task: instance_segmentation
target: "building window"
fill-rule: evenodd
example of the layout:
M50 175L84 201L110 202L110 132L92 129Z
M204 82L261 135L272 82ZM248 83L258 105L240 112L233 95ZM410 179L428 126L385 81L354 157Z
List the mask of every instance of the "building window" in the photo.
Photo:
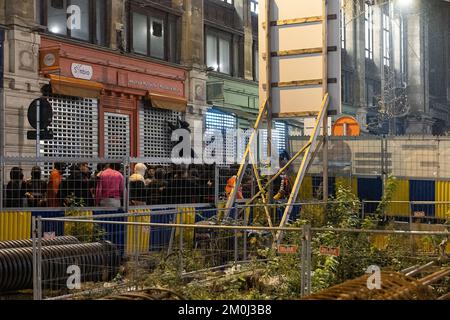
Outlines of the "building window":
M42 24L47 26L48 31L53 34L64 36L101 45L106 45L106 12L107 8L106 4L106 0L45 0L38 5L43 15L39 20Z
M381 86L379 82L371 79L366 79L366 103L369 108L373 108L377 107L380 96L381 90Z
M250 0L250 8L252 13L258 14L259 12L259 0Z
M365 13L364 11L365 17L365 57L368 59L373 60L374 38L374 32L373 28L374 24L373 15L373 7L371 4L365 3Z
M353 75L351 71L346 71L344 70L342 74L342 93L343 103L350 105L354 104L353 103Z
M340 21L341 39L341 48L345 50L346 48L346 23L345 12L342 8L341 10L340 15Z
M41 24L43 24L42 17L42 11L43 13L42 5L42 1L38 0L40 1L35 1L35 19L36 23Z
M387 10L382 14L383 20L383 60L384 66L389 67L390 67L391 57L391 29L390 25L391 21L390 19L389 12L386 12Z
M231 75L231 71L232 62L231 60L232 36L228 34L222 32L218 32L208 31L206 37L206 60L207 66L215 71Z
M205 119L205 127L206 129L205 134L213 134L213 130L216 131L220 131L222 135L223 147L220 156L224 164L226 161L226 159L235 159L237 152L237 146L235 138L231 144L226 139L228 130L236 130L237 126L237 120L236 116L232 114L219 111L219 110L212 109L207 112Z
M403 83L404 82L406 82L407 65L406 62L407 61L406 56L407 52L406 49L407 47L405 34L406 30L405 25L405 20L402 18L400 18L400 67L400 71Z
M259 49L258 44L256 41L253 46L253 73L254 81L258 82L259 80Z
M133 9L130 16L131 22L131 51L134 53L149 56L155 58L172 62L178 62L177 35L177 31L179 20L178 16L161 11L154 10L148 11Z

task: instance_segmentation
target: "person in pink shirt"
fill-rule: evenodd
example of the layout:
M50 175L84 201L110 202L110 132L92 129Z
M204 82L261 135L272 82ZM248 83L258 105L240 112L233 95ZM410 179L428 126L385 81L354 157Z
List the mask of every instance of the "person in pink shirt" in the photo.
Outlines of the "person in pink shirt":
M103 171L102 171L98 178L97 186L96 191L96 204L106 208L112 207L117 208L121 207L121 200L123 196L124 190L124 183L125 183L123 175L119 172L120 168L120 164L111 164Z

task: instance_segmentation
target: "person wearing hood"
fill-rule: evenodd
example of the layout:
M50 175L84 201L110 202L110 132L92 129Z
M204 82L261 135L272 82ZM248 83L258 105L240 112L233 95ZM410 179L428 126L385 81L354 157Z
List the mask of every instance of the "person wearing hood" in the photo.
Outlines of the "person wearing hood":
M69 177L61 183L60 193L65 207L69 207L73 205L78 205L86 207L90 207L93 206L93 200L92 195L90 189L89 177L85 175L82 168L88 164L82 164L80 165L76 164L71 167L71 171Z
M31 174L31 178L25 182L27 202L27 206L33 208L42 207L46 207L46 202L47 184L42 178L42 170L38 165L32 168Z
M140 163L135 166L134 170L134 174L130 177L129 181L130 193L130 205L139 206L147 205L147 197L148 197L145 177L147 168L144 164Z
M13 167L10 172L10 180L6 188L6 195L5 200L7 208L23 208L25 196L26 187L25 186L24 177L22 168L18 167Z
M155 171L155 177L148 186L148 200L149 198L148 205L159 205L169 203L168 194L168 190L167 173L164 168L157 168Z

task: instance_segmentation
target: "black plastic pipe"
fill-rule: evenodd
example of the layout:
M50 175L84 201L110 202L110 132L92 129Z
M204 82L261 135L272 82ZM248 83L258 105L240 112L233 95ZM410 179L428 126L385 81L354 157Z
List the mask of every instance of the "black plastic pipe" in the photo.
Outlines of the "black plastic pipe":
M43 239L41 240L42 246L49 246L62 245L77 244L81 242L75 237L71 236L64 236L62 237L57 237L53 239ZM33 245L33 241L32 239L28 239L26 240L1 241L0 242L0 249L25 248L34 246Z
M62 290L67 289L67 281L70 275L67 272L69 267L73 265L79 267L81 272L81 282L104 282L109 281L115 277L119 271L120 261L120 253L116 246L109 242L101 242L103 243L74 244L42 247L42 289ZM0 249L0 292L8 292L33 288L33 248L22 248Z

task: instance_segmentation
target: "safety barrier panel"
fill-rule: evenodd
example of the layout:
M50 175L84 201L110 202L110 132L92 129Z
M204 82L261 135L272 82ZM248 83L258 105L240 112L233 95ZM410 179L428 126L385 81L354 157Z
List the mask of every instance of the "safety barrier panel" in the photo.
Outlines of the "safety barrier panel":
M31 212L0 212L0 241L19 240L31 239Z

